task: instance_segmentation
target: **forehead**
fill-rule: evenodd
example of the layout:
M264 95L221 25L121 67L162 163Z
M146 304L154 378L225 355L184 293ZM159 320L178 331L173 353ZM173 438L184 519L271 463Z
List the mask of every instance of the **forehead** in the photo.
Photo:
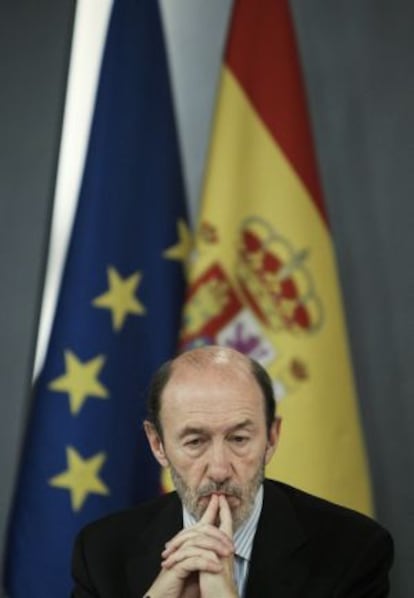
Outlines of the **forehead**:
M160 417L164 432L168 426L176 428L187 425L210 426L215 427L237 425L238 422L248 419L258 425L265 425L265 411L262 391L250 369L244 365L212 364L196 367L186 364L180 364L173 368L170 378L162 393Z

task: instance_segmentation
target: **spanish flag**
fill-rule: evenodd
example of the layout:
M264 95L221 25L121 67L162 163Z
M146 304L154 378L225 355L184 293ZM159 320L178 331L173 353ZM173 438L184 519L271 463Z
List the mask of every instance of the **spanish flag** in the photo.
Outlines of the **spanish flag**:
M222 73L193 260L190 266L190 286L184 311L183 348L215 343L233 347L261 362L272 378L283 422L279 447L266 474L312 493L366 513L372 512L370 484L348 347L331 234L318 175L288 0L236 0Z

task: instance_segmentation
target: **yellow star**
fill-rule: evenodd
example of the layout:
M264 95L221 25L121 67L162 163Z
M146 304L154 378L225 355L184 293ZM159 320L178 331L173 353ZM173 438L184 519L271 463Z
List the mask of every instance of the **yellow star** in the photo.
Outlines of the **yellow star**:
M163 252L163 257L168 259L181 261L184 263L186 262L189 256L192 249L193 243L191 234L189 229L186 223L183 219L179 219L177 223L177 232L179 239L178 243L170 247Z
M124 279L122 278L114 267L109 267L107 273L108 276L109 290L94 299L92 303L95 307L110 309L112 312L112 318L113 328L117 331L121 329L128 314L137 314L142 315L146 313L146 309L139 301L135 295L135 293L140 283L142 277L141 273L137 272Z
M88 397L94 397L104 399L109 398L109 393L106 387L98 380L98 376L105 363L105 356L98 356L84 363L79 360L75 354L68 350L65 353L65 366L66 370L64 374L49 383L49 389L59 392L66 392L69 396L70 410L73 415L77 414L80 410Z
M105 453L101 452L87 459L83 459L79 453L72 447L68 446L66 449L67 463L68 468L63 472L53 477L49 480L49 484L54 487L66 489L70 491L71 497L71 503L73 511L79 511L82 507L89 493L104 495L110 494L109 489L103 481L97 476L106 459Z

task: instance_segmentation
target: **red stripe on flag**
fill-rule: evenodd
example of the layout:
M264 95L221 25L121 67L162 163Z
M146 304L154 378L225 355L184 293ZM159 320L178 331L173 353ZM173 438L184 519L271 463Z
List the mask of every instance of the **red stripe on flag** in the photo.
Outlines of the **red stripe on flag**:
M226 57L226 63L237 79L258 113L308 189L323 219L327 222L327 218L315 159L310 126L306 104L306 98L301 76L299 59L295 41L295 37L287 0L235 0Z

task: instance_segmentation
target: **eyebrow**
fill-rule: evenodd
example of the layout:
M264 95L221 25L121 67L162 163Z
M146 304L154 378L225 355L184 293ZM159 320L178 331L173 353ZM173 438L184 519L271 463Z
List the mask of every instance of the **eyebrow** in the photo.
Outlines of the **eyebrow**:
M194 434L194 435L199 434L208 434L209 432L208 428L201 426L185 426L179 434L178 438L182 439L187 436ZM254 422L248 418L234 425L229 428L226 433L233 433L240 430L254 427Z

